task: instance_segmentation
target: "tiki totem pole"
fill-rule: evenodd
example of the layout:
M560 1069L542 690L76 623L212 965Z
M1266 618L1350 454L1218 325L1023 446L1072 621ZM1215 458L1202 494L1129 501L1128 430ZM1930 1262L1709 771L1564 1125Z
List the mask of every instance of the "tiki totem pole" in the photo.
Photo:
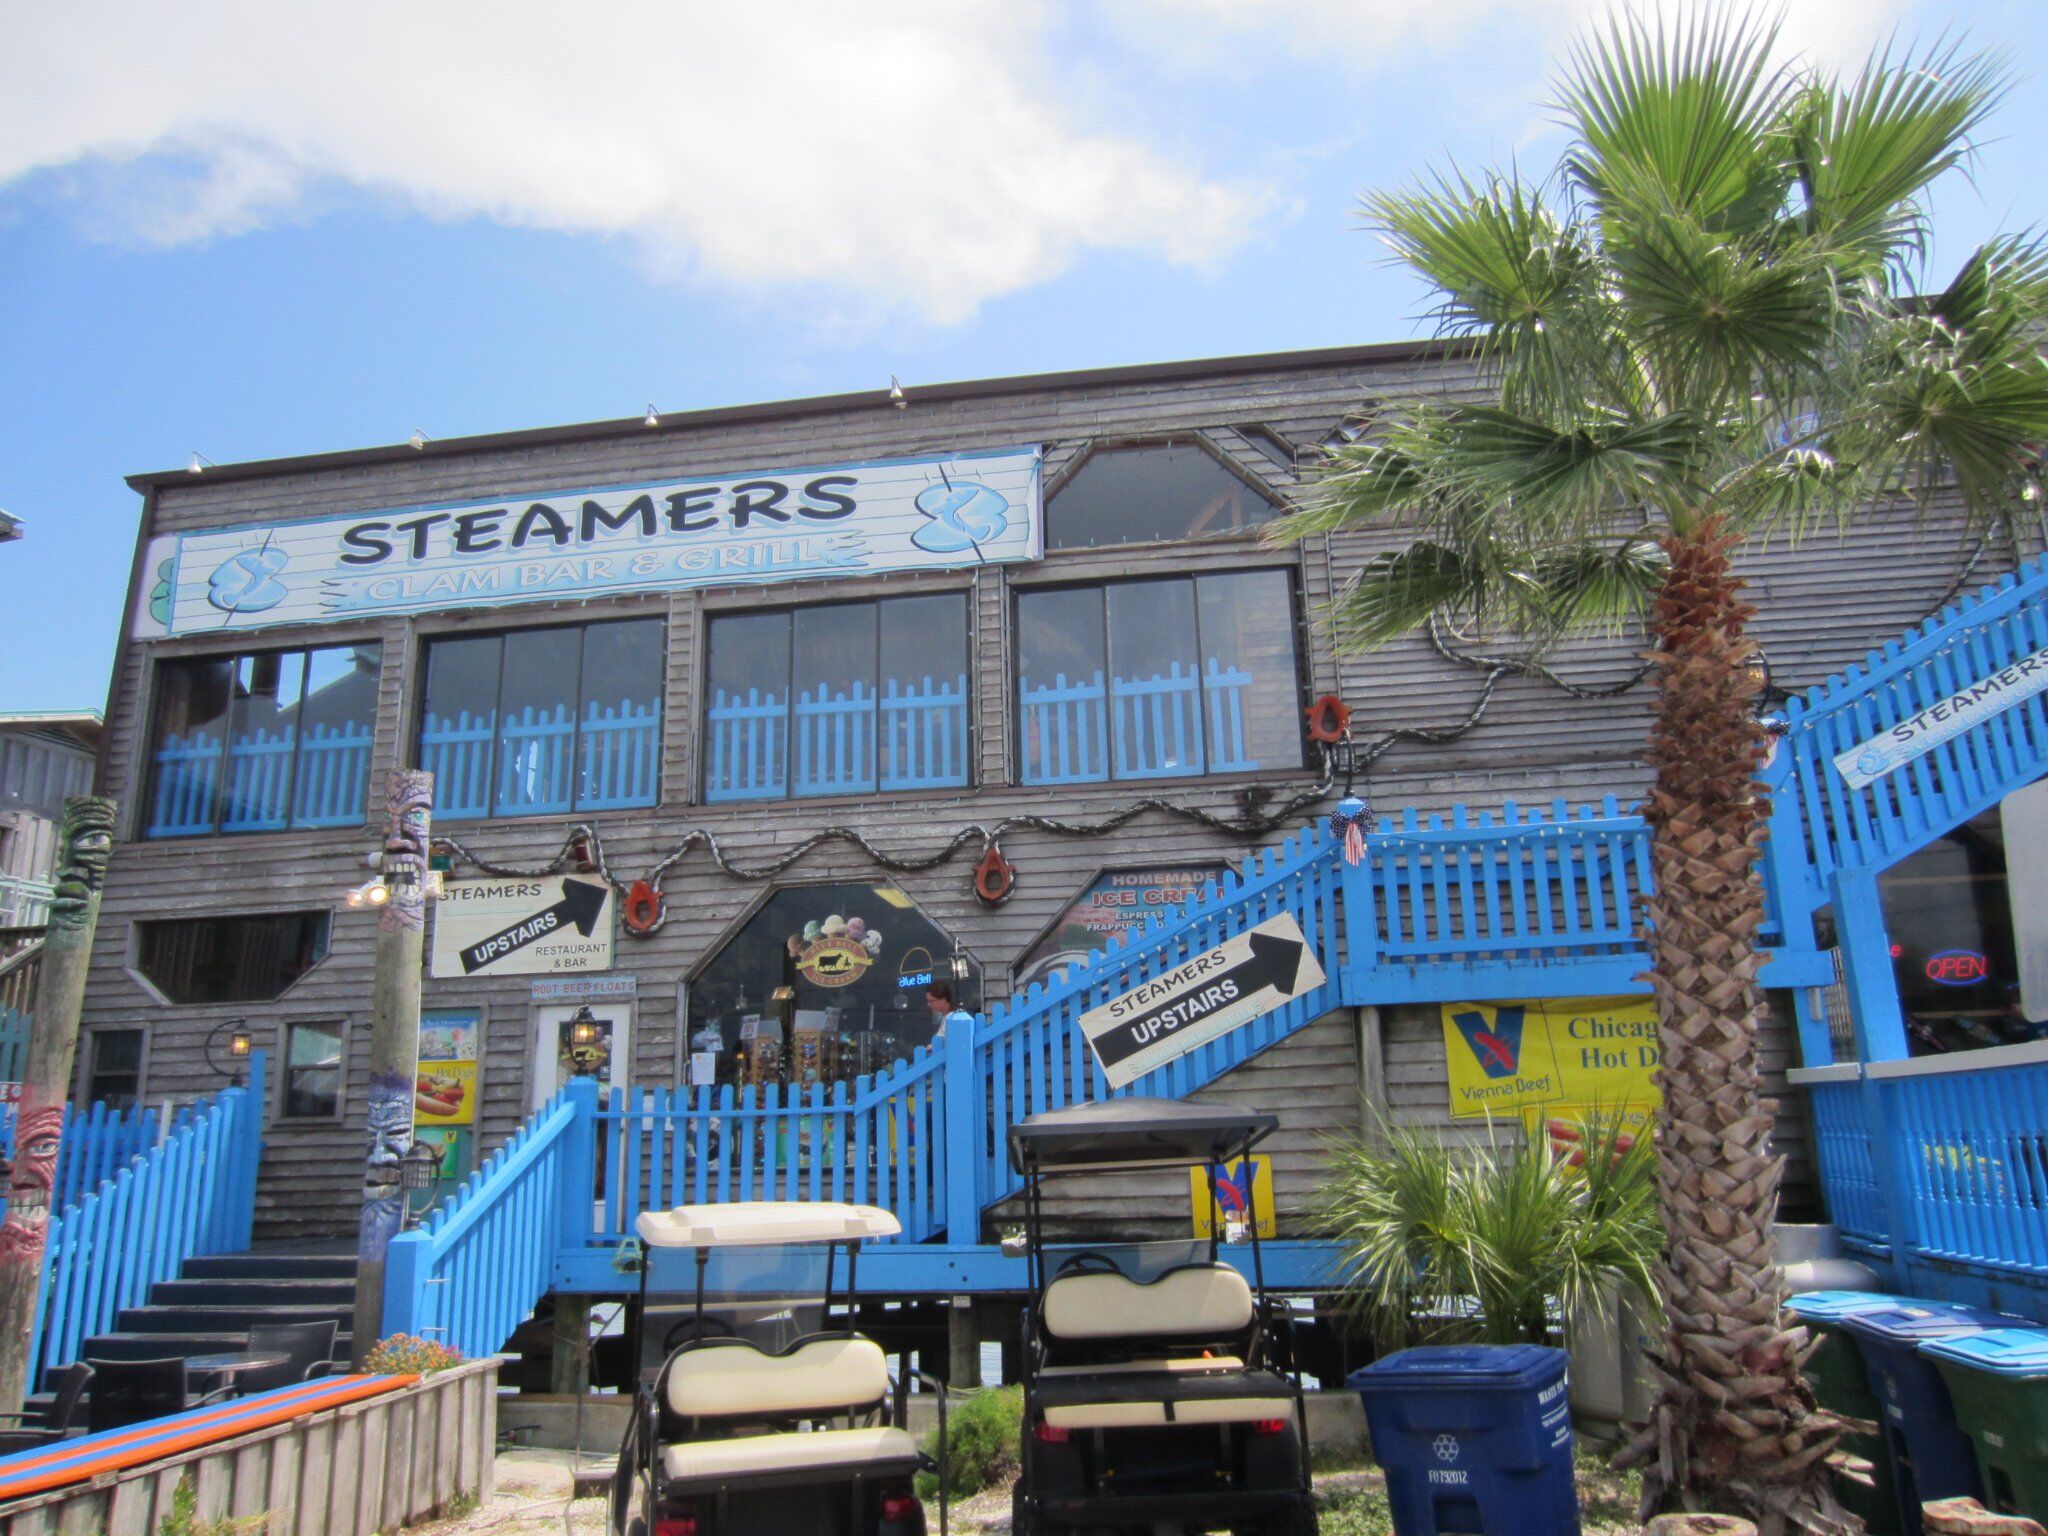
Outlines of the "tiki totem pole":
M383 875L391 896L380 912L373 985L370 1078L367 1097L367 1141L359 1231L356 1302L352 1328L353 1357L357 1370L380 1337L386 1250L399 1229L404 1197L401 1160L412 1143L417 1070L424 913L433 776L425 771L400 768L390 771Z
M92 940L112 844L115 807L111 800L83 795L65 801L59 867L45 935L41 972L16 1118L15 1156L7 1188L7 1211L0 1228L0 1415L20 1413L26 1389L27 1342L33 1323L52 1202L65 1102L72 1070Z

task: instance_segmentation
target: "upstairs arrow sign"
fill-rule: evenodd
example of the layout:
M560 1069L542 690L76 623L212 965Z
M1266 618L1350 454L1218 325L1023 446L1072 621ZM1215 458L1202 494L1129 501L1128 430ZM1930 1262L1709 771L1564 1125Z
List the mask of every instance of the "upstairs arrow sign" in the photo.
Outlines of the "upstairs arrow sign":
M1078 1022L1111 1087L1120 1088L1151 1071L1323 985L1326 977L1294 917L1285 914L1267 921L1084 1014Z
M462 948L460 958L464 974L471 974L506 958L571 926L584 938L590 937L610 893L607 887L592 882L565 878L561 884L561 900Z

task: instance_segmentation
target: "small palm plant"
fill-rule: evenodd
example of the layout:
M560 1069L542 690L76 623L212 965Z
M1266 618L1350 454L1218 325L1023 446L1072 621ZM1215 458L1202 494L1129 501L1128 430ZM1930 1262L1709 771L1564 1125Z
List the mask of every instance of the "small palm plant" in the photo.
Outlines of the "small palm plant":
M1594 1117L1582 1141L1584 1164L1575 1166L1538 1140L1502 1130L1477 1147L1447 1147L1429 1130L1391 1124L1331 1143L1332 1167L1319 1199L1322 1226L1343 1244L1346 1287L1384 1345L1397 1345L1423 1338L1475 1338L1488 1343L1544 1342L1553 1316L1596 1305L1603 1290L1618 1282L1653 1293L1652 1267L1662 1239L1655 1197L1655 1155L1649 1140L1629 1138L1618 1118Z

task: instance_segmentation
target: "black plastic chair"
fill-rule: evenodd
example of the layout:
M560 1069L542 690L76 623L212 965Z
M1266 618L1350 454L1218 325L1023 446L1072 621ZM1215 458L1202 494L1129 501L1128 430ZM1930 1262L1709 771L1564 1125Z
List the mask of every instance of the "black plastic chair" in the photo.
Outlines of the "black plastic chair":
M31 1449L61 1440L83 1430L75 1421L81 1400L95 1373L92 1367L84 1361L75 1361L65 1368L51 1405L41 1413L0 1414L0 1419L17 1421L18 1428L0 1430L0 1454Z
M251 1353L284 1353L289 1357L283 1365L240 1372L236 1382L236 1390L241 1396L297 1384L331 1373L334 1363L332 1358L339 1324L331 1319L326 1321L251 1326L248 1335L248 1348Z
M97 1433L179 1413L190 1408L225 1399L229 1394L225 1387L196 1397L189 1392L185 1357L131 1360L87 1360L94 1373L89 1399L88 1429Z

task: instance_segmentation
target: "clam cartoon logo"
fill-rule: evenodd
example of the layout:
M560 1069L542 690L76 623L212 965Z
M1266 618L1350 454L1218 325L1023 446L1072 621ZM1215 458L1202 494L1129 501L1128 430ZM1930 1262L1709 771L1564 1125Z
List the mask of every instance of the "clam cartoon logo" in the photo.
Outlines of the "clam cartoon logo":
M913 500L918 511L931 520L912 533L911 540L917 547L931 553L952 554L972 550L980 557L982 543L1000 536L1008 526L1009 500L1004 494L979 481L950 479L941 465L941 483L926 486Z
M1887 755L1878 748L1872 747L1861 752L1856 760L1856 766L1859 772L1873 776L1883 773L1889 762Z
M264 544L258 548L241 550L229 556L208 578L208 601L216 608L229 614L261 612L277 605L289 595L289 589L275 577L289 562L284 551L272 547L267 536Z
M1492 1022L1476 1010L1453 1014L1453 1020L1488 1078L1494 1079L1512 1076L1518 1072L1524 1025L1525 1008L1518 1005L1497 1007Z

